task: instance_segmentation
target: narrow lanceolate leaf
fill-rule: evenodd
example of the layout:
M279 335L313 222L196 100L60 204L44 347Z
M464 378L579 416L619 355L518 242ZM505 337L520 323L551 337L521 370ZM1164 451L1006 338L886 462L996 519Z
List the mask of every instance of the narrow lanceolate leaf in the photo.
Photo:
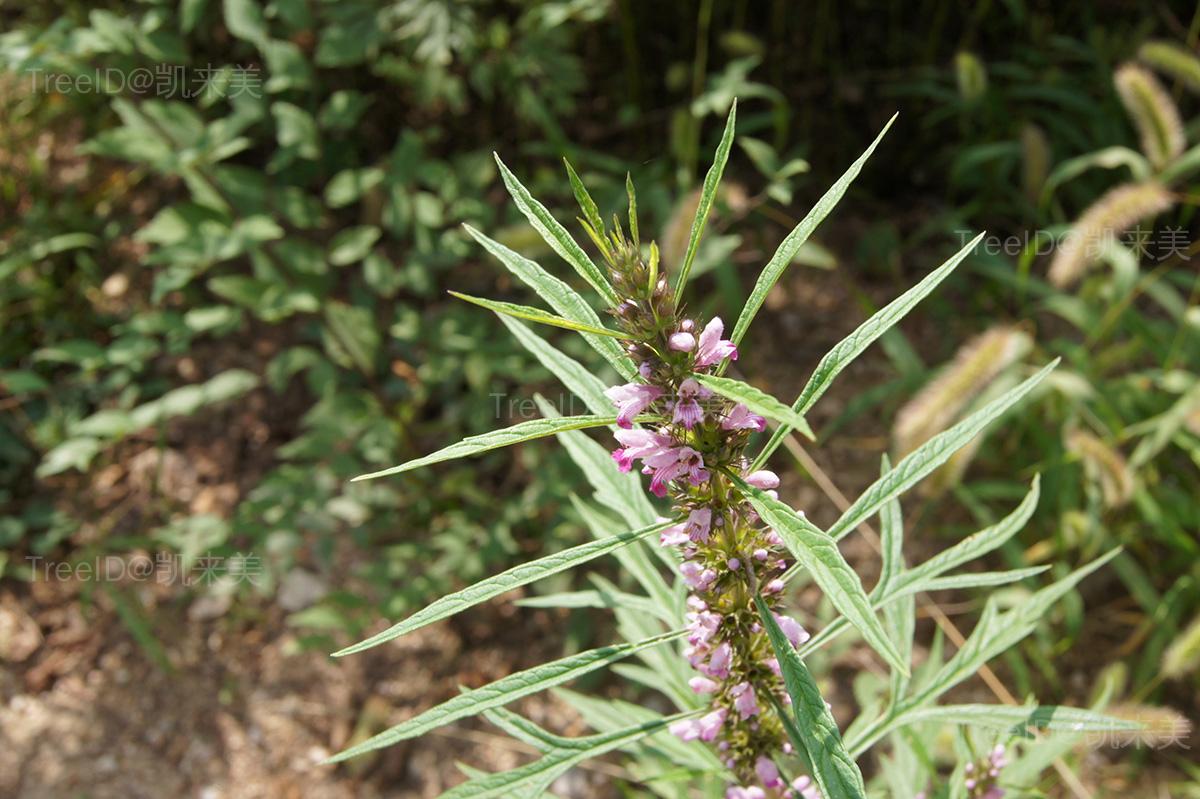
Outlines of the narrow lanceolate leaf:
M607 304L614 306L618 304L619 299L606 278L565 229L542 204L538 202L496 155L496 160L504 183L519 209L550 247L569 264L597 291Z
M598 327L602 326L599 317L587 301L566 283L545 271L542 267L468 225L463 225L468 233L512 273L531 288L560 315L577 322ZM636 376L636 369L631 360L616 341L612 338L584 333L583 337L599 353L626 379L631 380Z
M505 795L528 795L529 787L540 784L549 775L560 774L581 762L627 746L668 727L672 723L698 714L700 710L657 719L611 732L571 740L572 747L559 749L530 764L508 771L470 780L441 795L440 799L491 799Z
M892 588L907 588L920 585L948 571L997 549L1014 536L1027 522L1036 508L1040 497L1040 475L1035 475L1028 493L1019 505L1008 515L998 522L971 535L914 567L899 578ZM911 590L926 590L919 587Z
M786 405L772 396L744 382L728 378L702 374L691 375L701 384L722 396L744 405L752 412L799 430L810 439L815 439L815 435L804 418Z
M872 592L874 596L885 596L889 588L905 570L903 551L903 527L902 510L898 497L884 503L880 511L881 543L881 558L882 562L881 573L877 586ZM891 469L890 459L885 454L881 459L881 477L885 476Z
M551 419L535 419L519 423L508 428L468 437L457 443L426 456L383 470L354 477L353 481L368 480L408 471L435 463L464 457L568 431L585 429L610 425L616 422L616 416L578 415Z
M504 315L499 315L500 319L523 347L535 356L540 363L560 380L566 388L583 400L588 409L593 413L602 415L610 412L614 404L605 396L606 384L580 363L551 345L531 331L527 326L516 320Z
M563 161L566 168L573 193L584 215L584 220L597 232L601 234L604 230L604 224L597 205L574 169L565 157Z
M731 339L736 344L741 341L768 294L797 253L813 232L838 203L895 120L897 115L893 116L868 148L818 201L805 218L788 234L761 273L737 321Z
M921 281L872 316L851 334L841 341L822 358L792 407L798 414L805 415L830 386L835 378L872 343L902 319L917 303L930 293L967 257L984 235L980 234ZM755 460L758 469L790 433L790 428L782 427L777 429L766 446Z
M1033 376L950 428L934 436L899 462L893 470L879 479L860 496L829 529L828 534L835 540L839 539L877 512L886 501L904 492L943 463L956 451L967 444L989 424L1024 397L1048 375L1059 363L1056 359Z
M461 590L443 597L386 630L352 646L334 653L335 656L344 656L365 650L399 637L419 628L448 617L508 591L582 564L648 537L677 522L677 520L655 524L639 530L624 533L563 550L520 565Z
M1136 731L1142 726L1138 723L1089 710L1058 706L1012 706L977 704L964 704L915 708L900 714L888 725L888 731L918 723L929 722L984 727L994 729L1020 731L1031 729L1060 732L1104 731Z
M755 598L756 605L779 664L786 688L792 701L791 710L795 720L788 732L801 737L815 779L823 796L850 799L866 796L862 776L854 760L845 749L839 731L811 674L780 628L772 613L760 596Z
M1013 646L1034 630L1052 606L1084 578L1109 561L1120 552L1119 548L1113 550L1049 586L1041 589L1010 610L1001 614L993 597L986 603L978 623L965 643L930 681L928 687L908 701L904 710L929 704L942 694L972 675L989 660Z
M524 717L503 708L494 708L483 712L483 717L490 723L498 727L511 737L537 749L544 754L565 745L569 745L570 739L547 731Z
M1045 565L1011 570L967 573L934 578L922 584L909 586L897 593L959 589L999 586L1021 581L1045 572L1051 566Z
M603 647L567 657L507 676L490 684L461 694L330 758L328 762L338 762L417 736L465 717L471 716L575 679L646 648L683 637L687 630L679 630L637 642Z
M716 152L713 163L705 177L700 199L692 225L685 255L675 290L675 303L678 305L696 255L706 222L713 205L720 180L733 142L736 116L736 99L730 110L725 128Z
M476 297L449 290L452 296L501 314L561 328L615 338L624 338L626 334L599 326L590 325L550 314L533 307Z
M733 477L758 513L767 524L778 532L791 552L812 575L826 596L834 605L860 632L865 640L894 668L907 674L908 668L874 612L869 599L858 576L841 555L834 539L782 502L737 478Z

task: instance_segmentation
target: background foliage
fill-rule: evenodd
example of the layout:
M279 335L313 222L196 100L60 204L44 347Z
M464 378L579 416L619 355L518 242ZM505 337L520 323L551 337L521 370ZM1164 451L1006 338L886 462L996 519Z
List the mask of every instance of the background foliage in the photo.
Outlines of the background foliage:
M28 556L84 560L98 553L177 552L190 567L209 555L257 559L261 580L221 580L199 589L253 607L302 566L337 588L288 619L321 649L529 555L581 541L565 455L536 445L386 481L349 485L347 480L537 412L527 398L553 384L487 315L449 299L444 290L521 300L461 227L466 222L533 258L547 254L534 232L508 207L491 153L496 149L564 223L571 198L557 158L568 155L606 212L618 208L628 171L669 266L679 263L702 174L733 96L740 98L738 135L717 214L693 271L709 290L706 311L735 315L771 245L899 110L886 150L857 181L838 219L799 255L806 266L830 270L864 311L985 228L1001 246L977 251L909 327L887 335L876 376L819 431L826 441L874 416L890 420L971 335L1015 324L1021 352L973 380L946 424L1009 387L1033 365L1062 355L1065 367L952 472L943 472L917 507L909 538L934 549L999 516L1041 471L1044 497L1029 528L1000 551L1007 567L1052 564L1055 577L1121 543L1109 609L1135 618L1121 636L1085 625L1088 598L1076 593L1054 625L1004 656L1015 692L1079 690L1059 683L1054 658L1087 640L1124 674L1118 697L1194 708L1196 615L1200 606L1200 399L1196 264L1192 261L1193 171L1169 173L1174 207L1139 227L1152 242L1178 228L1188 240L1170 256L1116 254L1070 287L1051 284L1038 232L1062 233L1110 188L1138 178L1139 131L1113 85L1113 72L1151 40L1183 48L1173 71L1150 62L1181 112L1187 146L1195 145L1197 16L1161 3L832 3L637 3L615 0L186 1L29 6L7 10L0 44L3 226L0 236L0 474L0 575L18 584L31 578ZM69 91L51 89L45 76L73 76ZM578 341L562 336L563 350L584 359Z

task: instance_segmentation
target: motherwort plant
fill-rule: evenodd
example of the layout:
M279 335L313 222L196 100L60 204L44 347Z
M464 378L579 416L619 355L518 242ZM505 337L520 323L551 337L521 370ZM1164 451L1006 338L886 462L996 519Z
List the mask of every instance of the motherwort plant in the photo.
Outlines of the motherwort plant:
M764 299L818 223L828 214L878 144L878 138L783 242L760 276L731 331L721 318L700 319L680 303L734 136L732 110L696 212L686 253L669 275L654 244L641 244L633 185L629 184L629 227L606 223L575 171L566 167L586 231L601 256L601 268L501 162L503 180L528 221L605 303L609 324L569 285L476 230L472 235L555 311L457 295L496 312L521 343L588 405L592 414L563 417L541 400L544 417L466 440L419 459L364 476L367 480L554 434L562 442L594 488L593 500L576 499L576 508L596 539L524 564L438 600L387 630L336 654L345 656L380 644L520 586L611 553L629 575L623 587L593 574L592 589L522 601L526 605L611 608L625 642L572 655L469 690L335 756L346 759L478 713L541 753L540 759L512 771L478 775L444 795L453 798L540 795L571 766L616 749L634 753L635 777L658 795L753 799L865 797L866 787L855 759L878 742L904 745L897 731L920 724L970 725L1007 732L1025 726L1078 731L1123 724L1088 711L1041 707L937 706L939 696L1032 631L1049 606L1104 560L1092 563L1004 611L989 601L972 636L954 655L918 679L910 677L915 594L932 589L1002 584L1030 577L1040 569L949 575L954 568L1000 546L1021 528L1037 503L1037 481L1010 516L910 570L904 566L898 496L937 468L1046 377L1053 363L949 429L927 440L881 476L830 528L822 530L777 498L778 476L764 466L792 430L814 437L804 416L845 366L938 285L971 251L974 241L834 347L791 406L725 375ZM615 664L615 673L664 694L680 711L667 717L633 704L601 700L558 689L599 732L574 740L553 734L502 706L632 656L644 665ZM859 716L844 738L805 659L822 645L853 629L892 670L886 701ZM869 593L839 551L837 541L878 513L883 536L883 576ZM577 330L620 376L619 385L607 386L584 366L551 346L518 319ZM789 584L802 578L815 582L837 614L811 636L784 607ZM1000 796L998 760L985 780L966 772L977 767L964 757L957 773L972 795ZM608 428L617 444L610 454L582 430ZM907 796L929 788L931 775L913 774ZM770 422L774 433L751 453Z

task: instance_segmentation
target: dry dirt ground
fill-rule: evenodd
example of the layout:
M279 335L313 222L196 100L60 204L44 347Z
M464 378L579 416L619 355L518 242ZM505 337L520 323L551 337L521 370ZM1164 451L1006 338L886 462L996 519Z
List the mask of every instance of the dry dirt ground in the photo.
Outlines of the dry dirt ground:
M22 583L8 580L0 590L0 796L45 799L178 796L205 799L268 797L433 797L460 779L456 759L484 769L511 768L530 754L476 723L455 725L418 742L408 742L340 767L320 765L328 755L454 694L458 685L476 686L562 654L562 618L550 612L523 610L500 601L354 657L332 661L323 650L305 649L286 623L278 599L215 613L181 587L125 581L114 594L86 582L45 580ZM799 270L772 298L757 331L761 344L738 365L766 389L781 396L795 395L818 356L852 328L860 317L840 275ZM884 422L874 414L861 418L813 453L821 467L850 497L871 482L887 442ZM876 353L849 368L812 419L819 430L854 393L881 380L887 368ZM577 770L554 789L562 796L602 799L617 794L610 776L620 771L615 761ZM785 497L822 524L836 517L836 507L811 482L792 474L782 487ZM535 696L518 708L538 722L571 735L586 731L575 715L552 696ZM135 626L121 618L113 596L128 598L149 627L151 643L139 642ZM871 548L856 536L847 541L847 554L869 573L875 561ZM834 698L840 716L849 712L848 685L857 663L852 652ZM1086 666L1062 664L1080 672L1077 682L1088 686ZM871 292L879 303L895 292L885 286ZM207 482L218 487L236 476L218 473ZM1097 761L1087 780L1095 785L1103 774ZM219 494L209 498L218 512L226 498Z

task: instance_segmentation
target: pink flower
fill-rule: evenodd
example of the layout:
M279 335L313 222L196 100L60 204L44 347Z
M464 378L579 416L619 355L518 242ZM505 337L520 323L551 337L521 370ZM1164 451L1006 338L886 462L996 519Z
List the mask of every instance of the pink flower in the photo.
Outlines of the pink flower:
M714 650L704 671L710 676L716 679L725 679L729 674L729 670L732 659L732 650L729 642L723 642Z
M800 795L801 799L822 799L820 792L808 776L799 776L791 784L792 789Z
M704 543L708 541L710 535L712 512L711 508L700 508L690 512L687 522L683 526L686 536L692 541L698 543Z
M728 357L733 360L737 360L738 354L736 347L732 342L721 338L724 331L723 321L718 317L714 317L705 327L699 338L695 366L700 367L710 366Z
M712 392L701 386L695 379L689 378L681 382L674 407L673 422L683 424L685 428L690 429L703 420L704 410L699 401L711 397Z
M759 489L766 490L778 488L780 481L779 477L773 472L768 470L759 470L749 474L745 477L745 481L749 484Z
M700 736L700 730L699 721L695 719L684 719L669 725L668 729L674 735L684 741L692 741L697 740Z
M764 418L750 412L747 407L738 402L721 421L721 428L728 431L751 429L760 432L765 429L766 423Z
M693 350L696 346L696 338L692 333L680 331L670 335L668 339L668 345L671 350L684 352Z
M660 534L660 544L665 547L670 546L678 546L687 543L691 540L686 531L686 525L682 523L665 528Z
M748 786L744 787L738 786L732 786L727 789L724 799L765 799L766 795L763 789L757 786Z
M604 392L617 408L618 412L617 422L620 427L627 429L631 428L633 418L641 413L663 394L663 390L655 386L644 384L631 383L624 385L611 387Z
M690 482L694 485L700 485L709 480L710 475L704 463L702 455L691 447L682 447L679 451L679 461L684 467Z
M689 686L695 693L702 694L707 694L715 692L719 687L717 683L705 677L697 676L689 679Z
M623 446L612 453L613 458L622 472L629 472L635 459L645 459L658 456L672 451L672 440L669 436L652 431L640 430L619 430L615 433L615 437Z
M784 634L794 647L798 647L805 642L809 640L810 636L804 628L796 621L792 618L786 615L776 614L775 618Z
M688 639L689 643L695 646L705 645L716 633L722 621L722 617L718 614L708 611L701 611L694 613L689 613L687 616L690 633Z
M756 761L755 766L755 772L765 788L774 788L782 786L784 783L780 776L779 770L776 765L769 757L763 756L759 756Z
M699 733L699 738L706 742L710 742L715 739L727 716L727 712L725 708L720 708L701 718L698 723Z
M783 590L784 587L784 583L782 579L777 578L768 582L764 588L763 593L768 594L777 593Z
M729 693L734 697L734 707L743 720L747 719L758 714L760 710L753 686L748 682L742 682L732 688Z

